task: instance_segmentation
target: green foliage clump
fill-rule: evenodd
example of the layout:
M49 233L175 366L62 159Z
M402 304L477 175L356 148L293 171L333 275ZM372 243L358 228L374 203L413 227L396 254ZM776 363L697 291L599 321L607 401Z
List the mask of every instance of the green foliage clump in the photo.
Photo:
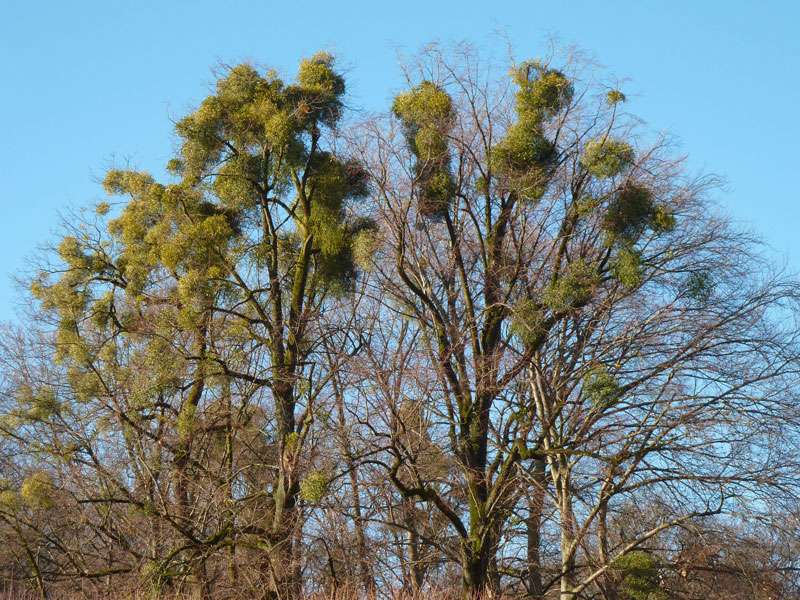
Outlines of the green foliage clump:
M511 126L503 140L497 144L493 150L493 158L503 167L515 172L526 171L537 165L545 165L554 154L554 146L537 127L530 127L528 123L519 122Z
M551 118L571 102L573 91L571 82L559 71L548 69L534 61L529 61L512 71L512 76L518 87L516 96L517 122L510 125L503 139L491 149L491 162L496 171L507 178L511 187L520 197L535 201L543 196L551 175L551 167L556 154L555 145L545 136L544 125L545 120Z
M12 485L10 481L6 479L0 479L0 511L14 513L21 507L21 499L17 490Z
M659 565L656 557L646 551L636 550L620 556L613 562L612 567L621 579L620 590L624 599L628 600L667 600L667 594L660 589L659 578Z
M653 195L650 189L642 185L632 182L626 182L624 186L620 189L616 197L610 204L604 220L605 229L616 237L628 240L635 241L647 226L654 211Z
M292 269L296 266L296 262L300 254L302 239L300 232L296 231L285 231L280 232L275 243L281 267L286 270ZM265 265L271 257L272 246L264 241L254 247L253 256L259 265Z
M428 175L424 175L420 182L419 209L422 214L429 217L443 217L446 213L449 207L451 201L455 193L455 185L451 173L447 170L439 170Z
M224 173L219 172L215 184L221 200L251 201L259 190L252 183L264 180L265 175L271 178L271 187L279 189L289 181L291 169L302 166L307 150L301 136L306 132L318 137L320 125L333 126L341 116L341 98L345 91L344 78L334 70L334 58L324 52L301 62L296 84L288 86L271 72L262 75L250 65L239 65L230 69L217 83L216 94L205 99L195 111L177 123L176 130L182 140L180 156L169 163L170 172L181 176L186 183L195 185L216 166L221 167L223 152L235 149L229 158L235 165L225 165Z
M75 367L70 367L67 372L67 380L77 400L81 402L87 402L92 399L98 397L102 391L102 384L97 374L93 371Z
M300 482L300 495L303 500L310 503L319 503L325 496L327 492L329 484L329 478L324 472L317 470L313 470Z
M545 316L543 311L541 305L530 299L525 299L520 302L514 307L511 321L510 330L525 346L530 346L536 343L545 331Z
M706 271L692 272L687 278L685 286L687 296L691 299L698 303L703 304L707 303L711 298L715 288L715 284L710 274Z
M12 513L18 510L21 504L19 494L13 490L9 489L0 490L0 510L4 510Z
M217 176L213 179L212 189L222 205L237 210L245 210L255 206L259 198L258 190L253 186L252 182L257 181L263 168L262 158L248 153L242 153L228 159L217 171Z
M453 116L452 99L441 87L430 81L424 81L413 89L397 96L393 103L392 110L407 129L407 134L414 134L409 138L413 139L420 130L428 128L446 129L451 123Z
M204 269L216 262L216 253L222 251L235 233L225 214L215 214L204 218L200 214L198 220L192 223L184 223L171 237L160 240L160 260L168 269L177 270L178 267Z
M334 58L330 53L320 52L308 59L302 61L300 65L297 78L298 86L301 91L299 106L299 111L304 120L318 120L328 126L332 126L340 118L341 108L341 98L345 92L345 82L343 77L334 70Z
M625 102L626 98L625 94L620 91L615 89L608 92L606 96L606 99L609 105L614 105L618 103Z
M351 228L351 252L354 264L364 271L371 271L373 267L373 259L379 245L379 234L377 224L371 219L362 219L357 221Z
M151 186L156 185L154 179L149 174L141 172L126 170L111 169L107 172L103 181L103 186L106 192L110 195L122 195L126 194L134 197L138 197L146 194Z
M570 263L562 274L545 289L542 295L542 303L555 313L564 313L577 308L585 304L590 300L599 281L599 274L596 265L583 259L579 259Z
M549 168L555 153L555 147L544 135L540 127L521 118L520 121L512 125L505 136L492 150L492 163L499 172L509 176L514 189L521 197L531 200L537 200L544 195L550 176Z
M33 508L47 509L53 506L52 494L54 489L53 481L49 474L44 471L35 471L24 480L20 489L20 495L25 504Z
M527 61L512 71L512 76L518 87L518 91L516 95L517 109L522 120L530 119L531 121L540 122L544 119L552 118L558 112L569 105L574 95L574 88L570 80L560 71L548 68L538 61Z
M415 170L418 186L418 208L421 214L428 217L442 217L447 211L455 190L450 165L448 142L448 135L453 123L453 111L452 100L444 89L430 81L424 81L413 89L396 97L392 107L393 113L402 123L408 145L415 157Z
M634 243L648 228L657 233L664 233L672 230L675 225L675 219L664 206L660 206L655 203L652 192L648 187L632 181L628 181L623 185L609 205L603 221L603 227L609 235L610 241L618 240L629 245Z
M33 421L44 421L59 413L61 409L61 405L56 397L55 393L51 387L43 387L37 390L33 390L29 385L22 385L17 391L17 400L24 413L24 417Z
M345 245L340 253L334 254L326 254L320 253L315 256L315 263L316 273L320 281L325 287L326 291L335 296L340 296L349 292L352 288L357 276L351 251L349 246Z
M577 200L574 205L574 209L578 216L582 217L590 215L594 212L601 203L601 200L591 195L586 194Z
M87 269L91 268L91 256L84 252L83 246L79 240L73 236L65 236L61 241L57 249L60 258L70 267L77 269Z
M158 561L154 560L146 560L141 565L138 576L150 593L157 597L170 580L169 574L165 566Z
M623 246L619 251L612 266L612 272L619 282L624 286L632 289L641 285L643 278L641 253L630 246Z
M626 141L608 138L590 140L586 145L580 160L585 169L594 176L600 179L614 177L634 161L634 150Z
M600 366L590 369L583 378L582 387L583 395L596 407L600 409L604 409L612 405L619 397L621 389L615 378L603 367Z
M298 256L306 242L311 241L314 254L317 273L330 291L344 291L350 288L354 279L357 264L353 253L356 236L369 228L364 220L347 220L344 209L346 200L361 197L369 192L364 169L354 161L342 161L328 153L320 153L310 167L314 176L315 185L312 197L310 214L297 220L298 238L295 242ZM305 236L311 236L310 241Z
M330 211L340 211L346 199L364 197L368 192L363 168L354 161L342 161L330 153L324 152L318 152L309 168L314 178L314 184L312 200L315 208L319 206Z
M215 94L205 99L195 111L177 123L176 130L181 140L180 156L170 161L169 170L182 179L177 185L158 186L148 174L115 170L108 173L105 184L108 193L128 193L132 198L122 213L107 226L121 249L116 266L124 279L125 293L136 299L162 275L159 271L163 266L179 280L177 291L182 304L181 317L185 326L197 321L216 290L226 289L226 260L237 260L235 253L243 249L242 227L269 195L278 197L297 185L300 173L305 185L293 213L294 230L277 232L278 262L284 269L317 269L317 282L346 289L353 277L352 238L344 209L346 201L368 194L367 172L353 160L342 160L308 142L320 138L320 126L333 126L340 116L345 85L343 77L335 71L333 56L322 52L300 63L296 84L286 85L272 72L262 74L248 64L232 67L217 83ZM252 255L261 263L271 256L271 249L255 243ZM74 263L86 258L66 248ZM294 243L283 244L290 237Z
M667 233L674 230L676 223L676 219L675 215L668 211L666 207L659 205L655 207L652 217L650 226L656 233Z

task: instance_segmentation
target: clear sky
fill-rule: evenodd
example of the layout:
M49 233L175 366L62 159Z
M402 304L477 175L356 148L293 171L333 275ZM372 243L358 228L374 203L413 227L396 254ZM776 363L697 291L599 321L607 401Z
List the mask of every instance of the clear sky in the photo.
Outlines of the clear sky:
M0 0L0 114L4 115L4 132L0 147L0 203L0 319L11 319L17 296L10 276L21 271L38 245L52 239L61 210L97 202L103 195L97 180L110 164L127 164L159 174L174 146L170 118L180 116L210 90L213 66L245 60L274 67L291 78L299 58L321 49L333 51L349 72L350 105L369 111L385 109L400 85L397 51L412 53L428 42L468 41L495 53L503 52L502 31L520 59L542 54L550 37L585 50L617 77L627 78L628 109L644 119L650 129L674 134L689 157L691 168L720 174L729 182L718 201L732 217L767 240L777 259L800 272L800 191L796 181L800 127L797 110L800 106L800 3L792 1L699 0L483 1L401 0L397 2L208 0Z

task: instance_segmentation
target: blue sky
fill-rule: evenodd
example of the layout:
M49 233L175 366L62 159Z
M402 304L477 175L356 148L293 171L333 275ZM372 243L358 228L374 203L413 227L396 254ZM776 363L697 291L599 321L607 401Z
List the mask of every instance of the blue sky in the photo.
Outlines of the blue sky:
M718 199L725 212L767 241L777 260L800 272L800 242L795 230L800 220L800 193L796 181L800 127L796 111L800 103L800 3L783 0L763 2L736 0L668 1L491 1L318 2L218 1L197 0L77 1L0 0L0 112L4 115L3 140L0 144L0 203L0 319L11 319L18 297L10 276L23 270L37 246L52 239L62 210L94 203L103 196L97 181L109 165L129 164L158 174L174 148L171 120L187 111L210 90L215 65L246 60L274 67L291 77L298 59L320 49L332 50L347 69L351 105L368 111L384 109L400 86L397 51L411 53L426 43L468 41L495 54L503 52L502 31L519 59L543 54L552 36L565 45L575 44L602 63L610 74L630 80L623 88L629 99L628 109L644 119L651 130L669 132L680 140L680 150L690 156L690 168L723 175L728 185Z

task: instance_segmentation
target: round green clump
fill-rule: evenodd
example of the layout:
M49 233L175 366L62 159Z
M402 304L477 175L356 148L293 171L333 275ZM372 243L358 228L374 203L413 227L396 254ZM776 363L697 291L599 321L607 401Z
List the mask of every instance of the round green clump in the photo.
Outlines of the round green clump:
M431 127L424 127L419 130L415 136L414 141L417 156L420 161L433 161L438 160L447 153L447 140L445 136L435 128Z
M319 503L325 496L327 492L329 484L329 479L327 475L321 471L317 470L311 472L300 482L300 494L302 499L310 503Z
M373 259L379 245L379 234L377 224L370 219L365 219L359 222L352 228L351 241L351 252L354 264L364 271L371 271L373 268Z
M661 205L655 206L650 225L653 230L658 233L667 233L673 231L676 225L676 219L675 215L668 211L666 207Z
M352 291L356 276L355 265L349 245L345 245L340 252L333 254L318 253L315 257L315 263L316 275L324 285L328 293L338 297Z
M655 203L652 191L646 186L633 181L627 181L619 190L616 195L609 204L603 220L603 227L609 235L609 242L620 241L628 245L634 244L647 228L657 234L662 234L672 231L676 224L676 219L666 206Z
M243 153L228 160L219 168L212 184L214 193L224 206L236 209L249 208L255 205L258 198L258 191L251 182L257 181L263 168L260 158L247 153Z
M305 119L318 118L324 123L331 126L339 119L341 112L341 98L345 91L345 79L334 70L334 59L331 54L323 52L316 54L311 58L301 62L297 78L300 90L296 114Z
M24 480L20 489L20 495L26 504L34 508L40 508L45 509L53 506L52 494L54 487L53 481L49 474L44 471L36 471L30 475Z
M580 161L584 168L591 174L600 179L609 178L617 175L634 161L634 149L627 143L621 140L606 138L592 140L587 143Z
M570 80L560 71L548 68L537 61L527 61L512 71L513 78L519 87L517 94L517 108L520 116L528 116L538 121L551 117L570 104L574 95L574 88Z
M36 394L31 396L27 416L31 419L37 421L44 421L55 415L59 414L61 409L61 405L57 398L55 393L52 388L46 387L39 390Z
M401 121L406 128L413 130L415 136L416 130L426 127L448 127L453 115L452 100L445 90L431 81L424 81L411 90L396 96L392 106L392 111Z
M218 80L216 86L217 99L226 106L237 107L252 102L262 84L262 79L258 72L252 65L246 64L240 64L234 66L229 69L225 77Z
M159 562L154 560L146 560L141 565L139 571L139 579L147 587L152 594L159 594L162 590L169 579L166 567Z
M574 208L573 210L581 217L585 217L591 215L601 203L601 199L595 197L589 194L587 194L575 201Z
M519 119L509 127L503 139L491 149L491 161L493 168L505 178L507 187L525 200L539 200L544 194L551 176L551 167L556 154L556 146L544 134L544 121L552 117L571 102L573 91L572 83L561 72L547 68L537 61L529 61L512 70L512 76L519 89L516 95L516 106Z
M505 137L493 148L492 153L493 164L502 171L509 172L519 172L528 170L535 166L547 164L555 154L555 148L552 142L547 139L539 128L525 122L518 122L510 127Z
M614 200L610 203L604 219L604 227L612 236L631 241L635 241L649 224L651 218L654 213L655 207L651 190L643 185L633 182L626 182L617 194Z
M171 158L166 164L166 169L171 175L179 176L183 173L184 165L182 160L178 158Z
M297 81L304 88L314 90L320 93L329 94L335 96L339 96L345 93L345 83L343 77L334 71L334 58L332 54L325 52L318 52L309 59L304 59L299 66Z
M510 188L521 198L530 202L535 202L542 198L546 192L550 178L550 172L546 169L533 169L526 173L512 178L510 182Z
M660 587L659 568L658 560L651 553L640 550L635 550L618 557L612 564L613 571L622 579L620 587L624 598L631 600L666 600L668 596Z
M578 259L569 264L563 273L545 289L542 295L543 304L555 313L565 313L585 305L591 298L599 282L599 275L596 265L583 259Z
M582 386L583 395L597 408L604 409L612 405L619 397L621 389L615 378L603 367L599 366L593 368L584 376Z
M145 193L149 187L155 184L154 179L149 174L126 170L120 170L112 169L107 172L103 182L103 187L108 194L114 195L129 194L133 196L137 196Z
M698 303L703 304L707 303L711 298L714 290L715 284L710 274L705 271L690 273L685 285L687 296L692 300Z
M510 331L527 347L535 345L545 332L545 316L541 306L531 299L524 299L514 307L510 327Z
M455 190L453 179L450 170L450 159L448 148L447 133L452 126L453 110L451 98L441 87L429 81L424 81L413 89L396 97L392 109L402 123L409 146L416 159L415 169L417 178L417 198L419 212L424 216L434 218L442 217L447 211Z
M637 288L642 282L643 278L641 258L641 254L635 249L627 246L620 249L612 266L612 272L619 282L626 288Z
M290 455L295 453L298 449L300 444L300 435L296 432L291 432L285 437L284 442L284 451Z
M522 120L511 126L506 135L491 151L491 162L497 172L506 176L508 186L516 192L521 198L534 201L540 199L544 194L551 176L551 166L556 153L555 145L546 138L540 128L528 120Z
M345 227L340 218L340 211L327 209L327 207L321 206L316 206L308 222L308 230L314 237L314 241L315 249L319 250L323 255L330 256L338 255L346 248L347 242L347 232Z
M609 105L614 105L618 103L625 102L627 97L619 90L611 90L606 94L606 99Z
M455 185L451 173L447 170L436 171L429 175L425 174L420 176L418 197L418 209L421 214L427 217L436 218L441 218L446 214L455 191Z
M16 511L20 506L20 499L18 494L14 491L10 489L0 491L0 508L10 512Z

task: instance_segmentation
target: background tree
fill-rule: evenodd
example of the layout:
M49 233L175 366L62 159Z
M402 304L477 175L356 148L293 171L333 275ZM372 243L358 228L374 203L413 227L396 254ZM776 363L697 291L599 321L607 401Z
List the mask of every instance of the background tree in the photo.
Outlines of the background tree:
M764 451L764 431L778 423L790 428L796 425L797 331L782 325L773 310L793 311L798 291L793 281L770 274L755 252L752 239L733 230L709 208L707 193L714 179L687 177L662 140L637 148L635 121L623 114L624 94L596 87L541 61L526 61L512 68L510 88L467 49L449 56L433 48L409 72L411 89L395 98L392 118L367 123L360 151L374 180L386 242L378 270L386 314L398 315L424 358L402 361L424 371L411 377L427 383L422 390L406 389L393 365L383 387L421 403L438 424L437 452L453 461L458 473L442 478L426 473L406 442L394 440L386 470L400 492L442 513L459 540L449 553L459 557L467 596L499 587L509 541L503 542L510 516L526 494L551 493L559 528L559 583L561 598L572 599L591 587L614 596L601 582L612 566L655 534L700 516L739 510L745 498L789 489L794 461L791 451L776 461ZM606 530L609 512L647 498L661 506L659 518L612 546ZM542 596L534 570L528 567L529 589ZM528 531L528 541L541 539L540 532ZM540 474L529 493L531 472ZM545 464L549 486L541 480Z

